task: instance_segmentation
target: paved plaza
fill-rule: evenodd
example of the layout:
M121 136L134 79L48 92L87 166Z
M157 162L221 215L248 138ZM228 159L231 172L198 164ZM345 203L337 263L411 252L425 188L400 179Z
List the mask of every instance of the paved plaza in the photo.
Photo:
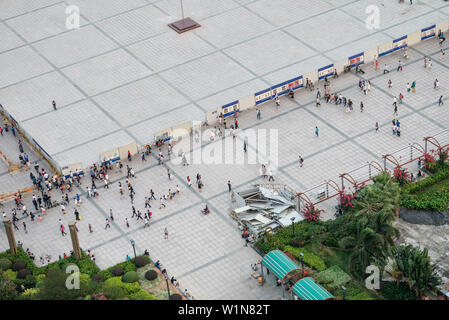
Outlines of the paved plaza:
M366 50L395 38L448 19L449 5L440 0L415 1L412 6L388 0L376 1L380 11L380 30L368 30L365 26L365 9L374 2L367 0L248 0L184 0L185 14L198 21L203 27L179 36L166 25L181 18L179 0L75 0L69 1L47 0L5 0L0 3L0 68L2 75L0 82L0 102L22 126L62 167L81 162L84 168L98 160L100 153L135 141L141 146L154 140L154 133L190 120L204 120L207 112L271 86ZM77 5L80 10L80 30L67 30L65 25L67 5ZM54 113L51 103L54 98L59 110Z
M178 36L165 26L179 17L177 1L108 1L108 6L102 6L103 1L72 1L80 6L83 26L79 31L69 32L48 17L56 18L69 2L48 0L30 1L0 1L0 32L7 40L0 44L0 101L30 134L37 133L58 161L98 161L98 152L135 140L141 145L152 140L153 132L190 119L204 119L204 113L226 103L289 78L300 69L306 72L388 40L449 18L449 4L442 1L419 1L411 7L394 4L385 13L386 20L382 30L369 32L363 27L363 13L368 1L278 1L243 1L184 1L190 16L204 26L186 35ZM259 164L228 165L210 164L173 165L170 161L160 167L153 157L143 164L137 155L131 164L137 175L131 181L136 193L135 208L144 211L144 198L152 188L157 197L178 185L182 191L161 210L157 200L152 203L153 218L149 228L131 218L131 203L127 196L119 197L118 181L124 185L126 171L112 173L110 189L99 188L99 198L87 198L85 191L89 176L75 192L81 193L82 203L78 210L82 218L77 224L82 248L94 252L99 268L105 268L124 260L127 254L132 255L131 239L135 240L139 254L148 249L153 260L159 260L196 299L280 299L280 291L271 278L262 288L250 276L250 265L262 259L251 247L245 247L236 223L229 216L231 204L227 180L237 192L266 181L259 177ZM359 76L352 73L331 80L331 92L338 92L354 101L354 112L345 113L343 107L324 103L319 108L315 106L316 92L300 89L293 100L283 96L279 109L270 101L261 107L262 119L257 121L254 109L239 114L239 128L244 129L277 129L279 137L279 169L274 175L275 183L285 184L300 192L373 160L381 161L382 154L389 153L449 128L449 57L440 60L440 48L436 39L429 39L407 50L410 57L401 73L395 71L401 52L381 58L380 65L387 63L392 71L385 76L371 64L365 65L363 78L371 81L372 90L365 96L358 87ZM15 237L38 256L50 253L54 259L71 249L70 237L61 237L58 222L60 217L66 226L74 217L72 200L64 217L58 208L48 210L43 222L27 222L29 232L17 231ZM328 30L306 33L321 23L327 22L333 19L344 35L329 36ZM26 183L8 176L2 163L0 175L1 190ZM14 157L18 143L9 135L1 138L0 149ZM194 178L198 172L202 175L204 190L199 192L195 185L188 187L186 177ZM406 96L397 116L393 115L392 99L401 92ZM402 137L392 136L391 121L394 117L401 119ZM325 220L332 217L332 200L322 204ZM0 251L7 249L6 233L0 227ZM417 81L417 93L406 93L406 82ZM115 218L110 229L103 229L111 207ZM434 67L430 70L423 67L424 54L432 58ZM206 216L200 212L206 202L212 212ZM55 113L50 104L54 98L60 106ZM241 17L242 25L231 24L233 17ZM433 90L433 82L437 77L441 84L438 90ZM298 154L304 158L304 167L298 167ZM14 203L8 203L2 209L9 213ZM174 180L168 181L167 168L174 174ZM437 106L440 94L447 105ZM30 196L25 198L26 207L32 208ZM363 113L357 108L361 100L365 106ZM169 240L163 239L166 226L169 231ZM360 30L352 32L352 24L360 25ZM61 193L56 189L51 195L58 199ZM315 125L321 130L318 138L314 134ZM130 220L130 229L125 226L125 216ZM183 61L173 51L183 52ZM374 128L376 121L381 125L378 133ZM392 79L393 87L387 88L387 80ZM88 224L92 224L94 232L89 234ZM32 23L42 24L39 28L30 27Z

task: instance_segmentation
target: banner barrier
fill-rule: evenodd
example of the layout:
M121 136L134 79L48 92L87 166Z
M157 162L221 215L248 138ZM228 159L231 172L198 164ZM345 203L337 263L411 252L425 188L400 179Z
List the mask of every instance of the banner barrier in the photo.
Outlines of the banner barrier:
M100 154L100 161L103 162L105 161L106 163L115 162L120 160L120 157L119 148L115 148L109 151L105 152L104 152Z
M356 55L352 56L348 58L349 62L349 64L351 68L361 64L364 64L364 54L363 52Z
M393 42L391 41L388 42L382 45L378 46L378 57L380 57L384 56L393 52L392 47L393 49Z
M235 101L234 101L221 107L222 111L223 118L226 118L233 115L237 112L239 111L239 101L237 100Z
M399 50L403 48L407 47L408 37L407 35L400 38L393 40L393 45L392 52Z
M269 88L255 93L255 101L256 105L258 105L269 100L271 100L272 96L272 92L271 88Z
M334 73L334 64L330 64L330 65L323 67L319 69L318 70L318 78L319 80L323 79L328 76L332 76Z
M433 25L433 26L426 28L422 29L421 32L421 40L424 40L435 36L436 34L436 25Z
M77 163L75 164L74 164L67 166L61 168L62 175L66 178L67 178L70 176L70 172L72 172L74 177L75 176L78 175L74 172L78 172L79 175L84 175L82 163Z

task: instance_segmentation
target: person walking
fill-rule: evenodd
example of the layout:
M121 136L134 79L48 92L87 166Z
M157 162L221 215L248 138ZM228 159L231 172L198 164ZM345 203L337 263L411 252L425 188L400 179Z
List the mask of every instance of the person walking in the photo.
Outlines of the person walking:
M383 74L389 73L388 67L386 63L384 66Z
M93 231L92 226L89 222L88 229L89 227L89 233L92 233Z
M165 209L166 206L163 200L163 197L160 197L160 205L159 209L162 209L163 206Z
M125 218L125 223L127 228L131 227L130 226L129 223L128 218Z
M168 239L168 231L167 227L165 227L164 232L164 239Z
M143 228L149 227L149 221L145 216L144 221L144 227Z
M57 110L56 105L56 103L54 99L52 102L53 109L56 111Z
M318 96L316 99L316 107L321 106L320 99Z
M105 220L106 222L105 229L110 228L111 228L110 224L110 220L106 218Z
M319 130L317 126L316 125L315 132L316 137L320 136L319 135Z
M402 62L399 60L397 69L398 73L399 71L403 71L403 69Z
M228 186L228 192L232 192L230 191L232 190L230 181L229 179L227 184Z
M27 230L27 226L24 220L23 222L23 228L26 234L28 233Z
M260 109L256 109L256 112L257 120L261 120L261 114Z
M364 106L363 102L361 100L360 105L360 112L363 112Z
M303 167L303 161L304 161L302 157L301 156L300 154L299 159L299 166L302 167Z
M76 221L79 221L80 220L79 215L79 213L76 208L74 212Z
M269 169L268 174L269 178L268 179L269 183L271 181L274 181L273 173L271 169Z
M443 101L443 96L441 95L439 99L438 105L440 106L445 103Z
M416 80L414 80L411 85L412 92L415 93L416 91Z
M379 128L379 126L378 122L376 122L375 127L375 132L378 132Z
M111 221L115 221L114 220L112 209L110 209L110 217Z
M63 224L61 224L60 227L60 229L62 236L65 236L66 234Z

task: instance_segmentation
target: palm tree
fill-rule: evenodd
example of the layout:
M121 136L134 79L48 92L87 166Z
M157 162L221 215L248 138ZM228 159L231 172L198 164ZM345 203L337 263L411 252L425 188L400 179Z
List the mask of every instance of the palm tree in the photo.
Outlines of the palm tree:
M422 252L419 248L409 245L400 247L391 251L394 257L397 268L407 280L410 291L414 291L417 297L421 297L427 293L435 294L435 287L440 283L441 279L436 273L436 266L431 263L427 248L423 248Z
M370 264L372 260L378 260L378 262L382 261L385 256L383 249L383 243L384 241L381 235L377 234L373 229L369 228L364 228L360 233L357 239L357 246L356 248L349 258L351 267L354 271L358 271L363 272L366 268Z

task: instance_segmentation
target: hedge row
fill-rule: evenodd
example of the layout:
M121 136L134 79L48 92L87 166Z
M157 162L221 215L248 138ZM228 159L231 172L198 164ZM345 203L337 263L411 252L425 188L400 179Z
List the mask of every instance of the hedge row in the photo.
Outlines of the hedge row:
M439 182L448 178L449 178L449 168L443 168L445 169L440 169L434 174L416 182L409 184L408 185L401 188L402 193L405 194L413 194L418 192Z
M310 252L304 248L296 248L288 245L283 247L284 251L290 252L299 262L301 258L300 253L303 253L303 262L310 267L318 271L322 271L326 269L326 266L323 260L318 256Z

